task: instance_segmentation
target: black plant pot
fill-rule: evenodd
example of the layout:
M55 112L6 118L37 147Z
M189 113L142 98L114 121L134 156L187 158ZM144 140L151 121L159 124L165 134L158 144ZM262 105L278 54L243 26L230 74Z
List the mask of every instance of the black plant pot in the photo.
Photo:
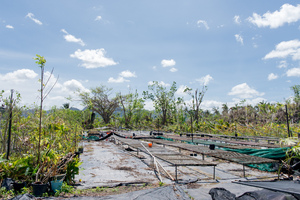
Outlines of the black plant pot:
M79 153L83 153L83 147L80 147L78 150Z
M16 193L17 192L21 192L22 188L24 188L26 186L26 182L15 182L13 183L13 187Z
M43 193L47 192L48 190L48 184L34 183L32 183L33 193L34 196L37 197L42 197Z

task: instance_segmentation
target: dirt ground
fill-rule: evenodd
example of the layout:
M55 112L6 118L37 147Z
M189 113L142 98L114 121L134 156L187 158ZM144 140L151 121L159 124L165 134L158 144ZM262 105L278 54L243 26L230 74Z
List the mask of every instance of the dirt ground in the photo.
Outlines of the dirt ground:
M167 174L161 174L162 183L159 181L157 173L150 166L151 160L148 155L140 153L138 158L135 151L127 151L125 146L116 145L112 138L104 141L96 141L84 142L84 153L80 155L81 160L83 163L80 168L80 174L75 177L78 184L76 192L72 195L79 196L102 196L120 194L135 191L159 187L163 185L175 185L174 181L171 180ZM213 158L205 158L205 160L217 163L216 172L216 180L212 179L213 167L178 167L178 175L180 186L191 199L211 199L209 192L210 188L222 187L237 195L237 196L249 191L261 190L258 188L232 183L232 181L243 180L272 180L276 178L276 173L269 173L246 167L246 178L243 177L243 167L240 165ZM159 161L172 177L175 175L174 168L167 163ZM189 152L182 151L181 153L189 155ZM203 159L199 155L198 159Z

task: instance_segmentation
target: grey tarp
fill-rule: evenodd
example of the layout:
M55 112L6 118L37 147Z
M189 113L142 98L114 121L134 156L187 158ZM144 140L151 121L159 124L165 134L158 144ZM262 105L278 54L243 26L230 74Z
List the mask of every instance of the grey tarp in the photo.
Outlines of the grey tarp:
M296 198L290 194L280 192L276 192L269 190L264 189L262 190L247 192L238 197L236 197L236 195L231 193L231 192L223 188L212 188L209 192L213 200L297 200L297 198Z

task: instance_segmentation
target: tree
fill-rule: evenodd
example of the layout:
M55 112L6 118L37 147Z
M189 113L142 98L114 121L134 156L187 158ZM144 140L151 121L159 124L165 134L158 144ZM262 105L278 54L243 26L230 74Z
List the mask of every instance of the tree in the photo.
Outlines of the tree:
M109 88L103 85L102 86L94 88L91 89L91 92L81 92L79 95L84 105L91 107L91 110L99 114L103 119L103 120L106 124L110 123L111 118L114 112L119 105L119 99L116 97L111 98L109 97L111 94L112 88Z
M41 77L39 81L40 81L40 91L39 89L40 94L40 98L39 121L39 130L38 149L38 160L37 162L39 165L40 161L40 153L41 139L42 125L42 121L43 103L44 101L51 91L57 82L58 80L58 78L57 78L55 83L46 91L45 90L51 78L53 73L53 68L51 72L51 73L46 82L44 82L44 71L46 60L44 57L37 54L36 56L37 57L33 59L36 60L36 64L38 64L41 69Z
M144 108L144 100L140 98L138 98L138 94L137 91L134 93L130 93L126 95L121 95L121 93L120 92L117 96L122 107L124 120L125 120L125 125L126 127L130 127L130 123L134 114Z
M203 86L201 90L197 89L193 92L192 90L193 89L188 87L183 91L189 94L192 98L192 105L190 105L190 109L193 111L195 122L196 120L197 126L199 122L199 118L200 106L202 102L204 96L207 90L207 86Z
M295 85L290 88L293 90L294 94L294 99L293 99L297 106L298 104L299 106L300 98L300 85Z
M176 82L173 82L172 86L171 86L169 91L167 91L166 87L165 87L157 81L153 81L153 83L148 86L148 89L153 92L151 94L148 90L143 92L144 99L148 99L152 100L154 104L155 110L158 114L161 114L162 121L160 122L164 125L166 125L168 120L168 113L170 116L171 111L176 109L176 104L180 103L182 98L178 98L176 101L175 94L176 90L177 92Z

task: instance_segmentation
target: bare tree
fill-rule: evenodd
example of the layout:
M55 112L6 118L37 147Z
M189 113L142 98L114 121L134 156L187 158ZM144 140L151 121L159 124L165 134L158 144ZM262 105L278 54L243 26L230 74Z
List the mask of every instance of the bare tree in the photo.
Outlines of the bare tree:
M203 86L201 90L197 89L193 91L191 90L193 89L188 87L183 91L189 94L192 98L192 104L189 106L192 108L189 108L193 111L194 115L194 118L197 124L199 123L199 117L200 107L203 100L203 98L207 90L207 86Z

